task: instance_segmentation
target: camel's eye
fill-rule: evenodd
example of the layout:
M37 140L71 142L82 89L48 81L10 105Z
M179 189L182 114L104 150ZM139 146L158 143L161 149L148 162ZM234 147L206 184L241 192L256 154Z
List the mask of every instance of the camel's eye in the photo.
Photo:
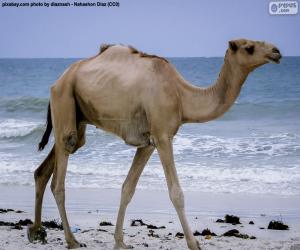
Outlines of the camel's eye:
M247 54L252 55L254 52L254 46L248 46L250 47L246 47L245 50L249 53Z

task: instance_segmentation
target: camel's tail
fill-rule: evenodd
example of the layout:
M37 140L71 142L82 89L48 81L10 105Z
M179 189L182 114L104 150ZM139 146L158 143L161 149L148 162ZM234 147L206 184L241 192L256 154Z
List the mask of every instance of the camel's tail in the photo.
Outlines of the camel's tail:
M44 133L41 141L38 146L38 150L41 151L42 151L48 142L52 129L52 124L51 111L50 102L48 105L47 119L46 124L47 124L46 129Z

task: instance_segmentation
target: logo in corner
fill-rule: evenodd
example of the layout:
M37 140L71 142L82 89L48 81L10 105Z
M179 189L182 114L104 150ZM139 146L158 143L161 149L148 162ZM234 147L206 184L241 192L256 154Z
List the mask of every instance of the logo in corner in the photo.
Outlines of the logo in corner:
M290 1L273 1L269 2L269 14L272 15L294 15L298 14L298 1L294 0Z

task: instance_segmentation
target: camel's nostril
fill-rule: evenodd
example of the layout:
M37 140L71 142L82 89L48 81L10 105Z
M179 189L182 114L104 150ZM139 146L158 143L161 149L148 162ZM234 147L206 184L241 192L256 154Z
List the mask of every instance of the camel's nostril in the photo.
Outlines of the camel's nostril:
M280 52L275 46L273 49L272 47L272 52L275 53L281 54L280 53Z

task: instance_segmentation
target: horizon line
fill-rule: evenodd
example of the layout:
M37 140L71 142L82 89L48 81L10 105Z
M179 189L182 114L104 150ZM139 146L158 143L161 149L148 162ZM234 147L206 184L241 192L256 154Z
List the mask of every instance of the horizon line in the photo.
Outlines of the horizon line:
M80 59L94 57L92 56L88 57L0 57L0 60L5 59ZM224 56L169 56L163 57L165 56L158 56L160 57L172 59L179 58L224 58ZM288 56L283 56L283 58L286 57L300 57L300 55L286 55Z

